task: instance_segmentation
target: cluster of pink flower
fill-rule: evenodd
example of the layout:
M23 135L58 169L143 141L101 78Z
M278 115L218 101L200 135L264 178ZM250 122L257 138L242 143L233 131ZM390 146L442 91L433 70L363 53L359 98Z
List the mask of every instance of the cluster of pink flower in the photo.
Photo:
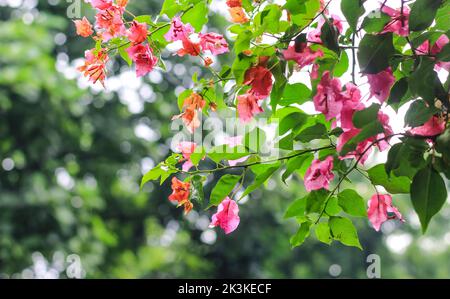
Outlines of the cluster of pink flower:
M126 23L123 16L128 0L93 0L89 0L90 4L97 10L95 26L97 34L92 38L103 42L107 42L116 37L126 37L129 42L121 46L129 46L126 50L130 58L136 64L136 73L137 77L143 76L152 71L158 62L158 58L154 54L153 50L147 42L147 37L149 33L147 24L134 21ZM178 51L178 55L182 56L186 55L201 56L202 52L208 51L213 55L217 55L225 53L229 51L227 43L222 35L214 33L199 34L199 43L193 42L189 37L195 31L190 24L184 25L179 17L175 17L171 22L170 29L164 37L169 42L182 41L183 48ZM85 61L84 65L78 68L92 83L101 82L103 86L106 76L106 63L108 60L108 49L104 48L98 49L94 48L85 52ZM83 37L89 37L94 34L93 27L87 18L83 16L83 19L74 21L76 28L77 34ZM210 57L202 58L207 67L214 62ZM128 30L125 24L131 23Z
M222 35L215 33L198 33L199 42L193 42L190 36L194 33L194 28L189 24L184 24L179 17L174 17L171 22L171 26L169 30L164 36L166 40L172 42L181 41L183 47L176 53L180 56L188 55L195 56L201 56L205 64L205 66L209 66L213 62L211 58L206 58L202 57L202 52L209 51L213 55L218 55L226 53L229 51L228 44Z
M115 3L111 0L89 0L90 3L97 11L95 18L95 27L97 34L92 38L103 42L107 42L113 38L120 37L127 37L131 45L127 48L127 52L132 61L136 64L136 74L138 77L143 76L149 72L154 68L158 61L149 45L145 43L148 33L147 24L133 21L128 29L126 28L123 16L128 0L117 0ZM93 83L100 82L104 85L104 81L106 77L106 63L108 60L108 49L104 48L98 49L94 48L85 52L85 64L78 69ZM83 19L74 21L76 26L77 34L83 37L88 37L94 35L93 27L85 16Z

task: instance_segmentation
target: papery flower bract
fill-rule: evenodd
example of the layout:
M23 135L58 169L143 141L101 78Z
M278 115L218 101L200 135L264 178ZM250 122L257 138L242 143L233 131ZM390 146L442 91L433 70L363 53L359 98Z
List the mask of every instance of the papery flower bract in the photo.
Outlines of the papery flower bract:
M299 66L299 69L311 64L319 57L323 57L323 53L320 49L316 51L312 50L310 47L302 47L300 52L297 51L295 45L290 45L287 50L285 50L282 52L284 59L288 60L292 60L296 62Z
M126 7L128 3L128 0L116 0L117 5L121 7Z
M345 159L349 159L353 158L358 159L360 164L364 165L373 149L369 147L371 143L369 139L364 141L357 144L356 148L352 151L343 156L338 157L342 160ZM341 152L345 144L349 141L354 137L359 134L361 130L357 128L353 128L345 131L337 138L336 148L338 152Z
M182 40L183 49L182 47L177 53L179 56L183 56L187 55L196 56L200 55L201 51L200 44L198 43L193 42L188 38Z
M175 41L188 39L189 35L193 33L194 32L194 28L188 23L189 24L184 24L181 20L181 18L177 16L172 19L170 28L168 32L164 35L164 38L168 41L174 42Z
M240 7L232 7L228 9L229 12L231 17L231 21L234 23L241 23L239 24L247 23L249 20L243 8L239 6Z
M112 6L113 5L113 1L111 0L91 0L89 1L93 7L100 10L104 10Z
M193 206L189 199L190 193L190 183L188 182L183 182L179 180L175 177L172 178L172 183L171 187L172 189L172 193L169 197L169 200L178 202L178 207L180 206L184 206L184 210L185 214L189 213Z
M415 135L421 136L430 137L442 134L445 131L446 123L445 119L442 119L436 116L432 116L424 125L418 127L412 128L409 132L410 134Z
M203 51L209 50L213 55L219 55L224 53L229 52L228 44L222 35L215 33L211 33L201 34L200 32L199 36L200 40L200 45Z
M250 92L258 99L262 99L267 98L270 94L273 85L272 76L270 70L262 66L258 65L259 66L252 67L247 70L245 76L243 84L252 86Z
M74 21L76 28L76 33L81 36L84 37L88 37L94 33L92 29L92 26L88 19L85 17L84 16L82 20L74 20Z
M216 213L212 216L212 220L210 226L211 227L216 227L218 226L224 230L225 234L228 234L234 231L238 226L240 221L240 217L238 216L239 212L239 208L236 202L228 197L226 197L219 205Z
M108 41L112 38L125 35L126 34L126 30L125 26L123 22L123 17L122 17L124 9L116 5L112 5L106 9L98 12L95 17L96 19L96 26L101 30L100 34L104 42Z
M254 115L258 114L263 112L263 109L259 106L258 99L251 93L247 93L243 95L239 95L237 98L237 109L239 118L242 123L247 123L253 119Z
M345 131L350 130L354 128L353 122L353 118L354 112L362 110L366 107L361 102L361 92L358 87L351 83L347 83L345 91L341 93L342 97L343 105L340 113L338 117L340 123L340 127Z
M449 39L446 34L442 34L436 41L431 48L429 40L427 40L421 45L415 51L417 55L431 55L435 56L440 53L445 45L449 43ZM444 70L450 71L450 62L442 61L437 61L436 64L436 70L439 70L441 68L446 69Z
M376 231L380 230L382 223L390 219L398 219L403 222L405 222L401 214L396 207L392 206L392 199L391 195L387 194L376 194L371 197L368 203L369 206L367 212L369 221L372 223L373 227ZM391 217L388 213L392 213Z
M104 81L106 77L106 63L109 59L107 53L103 49L98 51L96 49L93 49L85 51L85 64L77 68L78 71L82 72L85 77L88 77L89 81L95 84L98 80L104 87Z
M130 41L134 44L139 44L145 41L147 38L148 31L147 30L147 24L145 23L141 23L134 21L133 21L131 26L127 31L127 36Z
M324 114L327 120L337 117L341 111L343 105L342 101L341 90L341 84L338 78L331 78L329 71L325 71L320 82L317 87L317 92L313 99L314 105L316 110Z
M173 117L172 120L180 118L182 119L186 127L191 134L201 125L198 115L199 113L206 103L202 96L196 93L192 93L190 96L185 99L183 104L184 112L180 114Z
M329 189L329 185L330 181L334 179L334 175L332 171L333 167L333 156L328 156L325 160L321 161L317 159L313 161L311 165L306 172L304 179L304 184L307 191L310 192L313 190L318 190L323 188L325 189Z
M382 7L382 12L390 16L391 18L390 22L385 26L382 33L391 32L395 33L401 36L409 36L409 27L408 23L409 17L409 8L405 5L403 8L403 14L400 9L394 9L385 5Z
M393 131L389 122L389 116L381 111L379 111L377 116L378 120L383 127L384 131L383 133L379 134L374 138L373 142L377 141L376 140L381 140L379 141L377 142L377 146L380 151L384 151L390 147L389 140L390 140L389 136L393 135Z
M227 0L226 3L227 6L231 8L234 7L242 7L242 0Z
M376 98L382 104L389 96L391 87L394 85L395 81L395 77L394 77L390 68L386 69L376 74L366 74L370 88L370 94Z
M183 163L182 168L183 171L189 171L189 170L193 165L192 161L190 159L191 154L196 150L197 144L193 142L183 141L184 142L180 142L177 146L177 148L181 153L185 162Z
M145 75L154 69L158 61L158 59L153 53L151 48L147 45L138 44L129 48L126 50L132 60L136 65L136 74L138 78Z

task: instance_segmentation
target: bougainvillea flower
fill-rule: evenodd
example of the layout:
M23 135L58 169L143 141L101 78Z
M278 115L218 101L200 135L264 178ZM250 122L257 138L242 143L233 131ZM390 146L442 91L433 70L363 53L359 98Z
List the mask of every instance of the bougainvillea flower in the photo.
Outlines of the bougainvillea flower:
M105 10L100 11L95 15L96 21L96 26L102 30L101 35L102 39L106 42L112 38L119 36L122 36L126 34L126 30L125 26L123 22L123 8L116 5L112 5Z
M131 26L130 27L127 31L127 36L130 41L134 44L139 44L143 42L147 39L147 33L148 35L147 28L147 24L145 23L141 23L134 21L133 21Z
M373 227L376 231L380 230L382 223L388 220L393 219L397 219L403 222L405 222L401 214L396 207L392 206L392 199L391 195L387 194L376 194L371 197L368 203L369 207L367 212L369 221L372 223Z
M192 161L190 159L191 154L196 150L197 144L193 142L183 141L177 145L177 150L180 151L183 157L183 161L185 161L182 166L182 170L185 171L189 171L189 170L193 165Z
M437 40L431 48L430 46L430 42L427 40L421 45L416 49L416 54L419 55L436 55L440 53L445 45L449 43L449 39L446 34L442 34ZM446 69L444 70L450 71L450 62L441 61L437 61L436 66L437 71L441 68Z
M242 0L227 0L226 3L227 6L231 8L234 7L242 7Z
M204 34L199 34L200 41L200 45L203 51L207 51L208 50L214 55L219 55L224 53L229 52L228 44L222 35L215 33L208 33Z
M391 32L395 33L401 36L409 36L409 27L408 22L410 9L405 5L403 8L403 14L400 9L394 9L385 5L382 7L382 12L390 16L391 20L388 23L384 28L382 33Z
M128 3L128 0L116 0L117 5L121 7L126 7Z
M338 117L340 122L340 126L344 131L353 129L354 127L353 122L353 118L354 112L359 111L365 108L364 104L361 103L361 92L358 87L351 83L347 83L345 91L341 93L342 97L343 105L340 113Z
M104 81L106 77L106 63L109 59L107 53L103 50L97 51L94 49L85 51L85 64L77 68L78 71L82 72L84 76L89 78L89 81L95 84L98 80L104 87Z
M157 57L153 53L151 48L147 45L138 44L127 49L128 54L132 60L136 65L136 73L137 77L143 76L153 70L158 61Z
M111 0L91 0L89 1L93 7L100 10L104 10L111 7L113 5L113 1Z
M258 102L258 98L257 98L251 93L247 93L243 95L239 95L237 98L238 103L237 104L237 109L239 118L242 123L247 123L253 119L254 115L258 114L263 112L263 109L259 106Z
M307 35L308 42L317 43L322 43L321 38L321 34L323 25L325 24L325 20L324 18L320 18L318 22L318 23L317 27L311 30ZM331 15L332 23L339 33L342 33L343 29L342 21L339 16L335 15Z
M239 6L240 7L232 7L228 9L229 12L231 17L231 21L234 23L238 23L240 24L247 23L249 20L243 8Z
M317 59L315 58L322 57L323 53L320 49L316 51L313 50L309 47L302 47L299 53L297 50L295 45L290 45L286 51L285 49L282 53L285 59L287 60L291 60L295 61L299 65L299 69L311 64Z
M185 38L187 39L182 40L183 49L182 47L177 53L179 56L183 56L187 55L196 56L200 55L201 51L200 44L198 43L192 42L189 38Z
M408 132L413 135L424 136L430 137L442 134L445 130L446 123L445 119L443 119L437 116L432 116L424 125L417 127L413 128Z
M372 151L371 147L369 148L371 141L368 139L364 141L359 143L358 143L354 151L352 151L343 156L338 157L342 160L345 159L354 159L352 158L358 159L360 164L364 165ZM357 128L352 128L352 129L345 131L337 138L336 148L338 152L342 151L345 144L358 134L359 134L361 130Z
M232 200L227 196L219 205L216 213L212 216L212 220L210 226L211 227L216 227L218 226L224 230L225 234L228 234L234 231L238 226L240 222L240 217L238 216L239 212L239 208L236 202Z
M194 28L188 23L189 24L184 24L181 20L181 18L177 16L172 19L170 28L168 32L164 35L164 38L168 41L172 41L172 42L180 40L182 41L186 39L188 39L189 35L193 33L194 32Z
M270 70L262 66L258 65L259 66L252 67L247 70L245 74L244 82L243 83L251 86L250 92L258 99L262 99L267 98L270 94L273 85L272 76Z
M204 107L206 103L202 96L196 93L192 93L190 96L185 99L183 104L184 112L180 114L173 117L172 120L180 118L182 119L186 127L191 134L199 127L201 123L199 119L199 111Z
M378 150L383 151L389 148L390 147L389 140L391 139L386 137L393 135L394 133L389 121L389 116L381 111L379 111L378 114L378 120L381 124L383 126L384 132L380 134L377 135L372 142L377 141L375 140L379 140L381 141L377 142Z
M190 183L188 182L183 182L179 180L175 177L172 178L172 183L171 187L172 189L172 193L169 197L169 200L178 202L178 207L180 206L184 206L184 210L185 214L189 213L193 206L189 199L190 193Z
M314 105L316 110L324 114L327 120L337 117L340 113L343 105L342 101L341 90L341 84L338 78L331 78L329 71L325 71L320 82L317 87L317 92L313 99Z
M92 26L88 19L85 17L84 16L82 20L76 20L74 21L76 28L76 33L81 36L84 37L88 37L93 34Z
M389 97L390 91L395 82L395 77L394 77L391 69L387 67L387 69L380 72L376 74L366 74L370 87L370 91L371 97L374 96L381 104Z
M305 188L309 192L313 190L318 190L323 188L325 189L329 189L329 185L330 181L334 179L334 175L332 171L333 167L333 156L328 156L325 160L321 161L317 159L313 161L311 165L306 172L304 179Z

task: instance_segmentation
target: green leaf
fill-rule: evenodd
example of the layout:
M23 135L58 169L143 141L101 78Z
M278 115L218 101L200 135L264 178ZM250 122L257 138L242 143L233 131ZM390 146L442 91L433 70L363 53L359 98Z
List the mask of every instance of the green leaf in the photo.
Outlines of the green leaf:
M338 202L338 198L336 197L331 197L328 201L327 206L326 204L325 211L326 215L330 216L334 216L338 214L342 211L342 209Z
M395 49L393 43L393 37L392 33L387 33L385 34L380 34L376 35L366 34L361 41L359 45L358 54L358 59L361 69L363 73L374 74L378 73L386 69L389 65L389 61L391 57L395 54Z
M290 159L289 159L287 163L286 170L283 174L282 176L282 180L285 184L287 178L298 169L300 169L305 163L309 164L306 162L312 161L313 157L313 153L306 153Z
M393 194L402 193L410 193L410 184L411 182L409 178L405 176L398 177L392 174L388 178L385 168L385 164L378 164L367 171L370 179L374 185L379 185L384 187L388 192Z
M256 152L260 152L264 148L266 141L266 133L261 129L257 127L253 130L245 134L243 142L244 142L244 146L248 148L250 150Z
M362 23L361 27L368 33L377 33L381 32L386 25L391 21L391 17L388 15L384 13L379 10L375 10L375 11L370 12L368 16L365 17Z
M321 123L317 123L313 125L305 128L299 132L295 138L295 140L303 142L309 142L316 139L323 139L327 138L327 128Z
M323 210L325 206L325 204L329 194L329 192L324 189L319 189L321 190L315 190L309 193L307 200L307 205L306 209L307 213L318 213L320 214Z
M319 12L320 8L320 1L318 0L307 0L303 1L305 4L305 8L306 8L304 13L302 12L298 14L293 14L291 17L292 22L298 26L303 27L309 24L309 23L316 15Z
M345 16L350 27L353 31L354 32L356 32L357 25L359 17L360 17L364 14L365 10L363 4L366 0L342 0L341 3L341 10L344 15Z
M292 104L302 104L309 100L311 97L311 90L305 85L301 83L297 83L293 84L287 84L284 89L281 99L278 104L284 106L286 106Z
M304 197L296 200L294 202L290 204L284 215L284 217L285 219L295 217L303 216L305 213L307 200L307 196Z
M237 175L225 174L219 180L213 189L212 189L210 197L210 205L212 206L216 206L222 202L229 194L234 188L239 181L241 177Z
M281 9L278 5L274 4L270 4L265 6L264 10L257 14L254 20L255 29L258 35L264 33L270 33L275 34L280 32L280 22L282 15Z
M436 15L438 9L442 3L442 0L417 0L412 5L409 17L409 27L410 31L421 31L426 29L430 27Z
M192 8L186 11L181 18L182 20L185 24L190 23L198 33L202 28L208 21L208 11L209 11L207 6L206 1L201 1L197 3Z
M304 13L306 12L306 6L304 1L292 0L287 0L285 5L284 6L285 10L286 8L290 13L294 15Z
M242 198L246 196L255 190L265 182L272 176L274 172L278 170L281 164L282 163L276 162L278 163L268 164L270 165L265 165L267 168L264 172L257 175L253 183L247 187L245 191L243 193L240 198Z
M338 194L338 203L347 214L354 216L364 217L367 216L366 208L364 200L355 190L349 189L345 189L347 190L344 190Z
M206 177L204 176L199 175L195 175L190 178L191 186L190 195L190 199L191 201L195 201L201 204L204 202L204 198L203 183L206 179Z
M216 163L218 163L223 160L236 160L250 155L250 154L244 146L240 145L239 145L235 147L231 147L227 145L219 145L221 146L216 146L209 151L207 155L212 160Z
M339 241L343 244L349 246L353 246L358 248L362 250L359 240L357 232L354 226L350 220L346 218L340 217L330 217L329 224L332 233L333 239Z
M413 179L411 186L411 198L413 206L420 219L423 233L426 231L432 217L439 212L446 201L447 197L447 191L445 183L439 173L430 165L429 165L417 172Z
M290 243L292 247L293 248L299 246L304 243L304 242L309 235L310 233L310 228L312 224L311 222L303 222L295 235L290 239Z
M119 53L122 59L130 66L132 65L132 60L129 56L128 52L126 51L129 46L129 45L127 46L122 46L118 48Z
M421 100L417 100L412 103L409 108L405 115L405 124L412 127L417 127L422 125L430 119L436 111L437 110L433 107L429 107L425 101Z
M373 121L373 122L363 127L359 133L359 134L354 137L347 142L343 147L340 153L341 156L345 155L350 152L354 150L358 144L359 143L367 139L383 132L384 132L384 128L383 127L379 122L380 121Z
M450 61L450 43L447 43L437 55L436 57L438 59L436 60L448 62Z
M423 98L429 104L434 106L434 101L437 96L441 93L443 88L441 84L437 74L434 69L435 61L428 57L421 56L419 59L419 63L416 69L409 78L409 87L411 92L414 96L418 96Z
M349 64L349 59L347 54L346 51L341 51L340 57L338 62L335 66L333 70L333 75L336 77L340 77L348 70Z
M377 104L373 104L367 108L363 109L364 110L357 111L354 113L352 121L356 128L362 128L367 125L375 121L377 121L378 117L378 113L380 109L381 105Z
M404 77L400 79L393 85L387 103L391 106L396 110L404 103L404 98L408 91L408 77Z
M294 112L287 115L283 118L281 120L279 124L279 135L281 136L283 135L290 130L295 131L295 130L300 128L307 122L309 115L306 114L301 112Z
M321 40L324 46L329 49L339 54L340 54L340 49L338 40L339 36L339 33L337 29L333 24L332 21L327 18L321 29Z
M187 7L185 3L181 4L178 0L165 0L162 6L162 7L160 15L166 14L169 18L173 18L177 13L187 8Z
M237 37L234 44L234 51L237 55L238 54L245 50L250 48L250 42L253 36L253 33L249 30L245 30L241 32L240 32Z
M184 103L185 99L189 97L193 92L192 90L188 89L186 89L178 95L178 101L177 99L178 107L181 113Z
M317 239L321 242L329 245L330 244L332 243L333 239L331 235L329 224L326 222L320 222L315 228L315 234Z

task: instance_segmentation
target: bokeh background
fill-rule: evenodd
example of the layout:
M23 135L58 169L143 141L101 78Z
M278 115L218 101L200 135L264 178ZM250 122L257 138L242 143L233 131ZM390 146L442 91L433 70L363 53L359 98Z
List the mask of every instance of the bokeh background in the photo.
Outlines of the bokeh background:
M92 41L75 36L70 6L77 2L81 5L80 13L92 19L93 11L81 1L51 0L0 0L0 278L333 278L366 278L367 257L370 253L380 255L382 278L450 278L450 209L448 203L430 225L427 235L421 236L418 219L413 212L408 197L396 196L394 199L407 220L406 224L387 222L380 233L376 233L364 219L355 219L364 251L334 243L331 247L320 243L312 237L300 248L290 249L289 238L297 229L296 221L284 221L282 216L289 203L304 193L302 182L295 178L286 186L275 175L266 188L257 191L241 203L241 225L235 233L225 236L221 231L208 228L210 211L191 212L187 217L166 199L170 192L169 181L162 185L149 183L143 191L139 190L140 176L170 153L170 117L177 112L176 95L189 85L193 73L202 71L196 60L171 58L167 63L167 74L156 70L143 79L136 79L133 71L119 61L112 62L106 89L91 87L75 70L85 50L93 46ZM137 14L158 15L162 0L144 1L130 1L129 9ZM209 26L216 31L223 31L227 24L225 17L217 11L211 14ZM358 191L368 199L371 194L371 187L355 176ZM214 185L215 176L205 187L207 194Z

